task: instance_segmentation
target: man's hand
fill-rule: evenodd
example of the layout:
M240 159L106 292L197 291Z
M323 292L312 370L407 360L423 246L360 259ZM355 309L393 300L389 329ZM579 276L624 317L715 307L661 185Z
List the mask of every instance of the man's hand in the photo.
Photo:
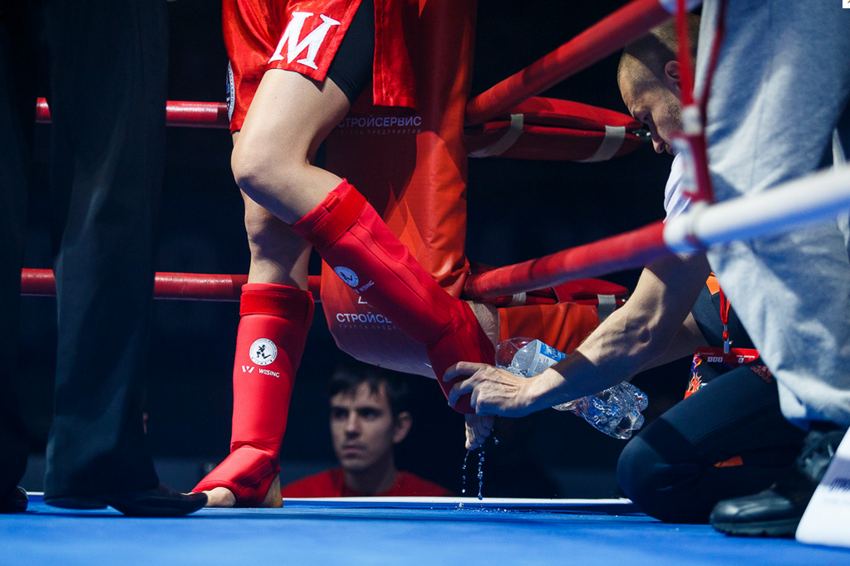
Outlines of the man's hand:
M494 425L494 416L481 416L473 414L467 414L465 417L466 450L474 450L482 446L491 433Z
M460 376L471 376L452 387L448 398L449 404L453 406L463 394L471 393L470 404L479 417L494 415L516 417L524 416L534 411L530 407L531 402L527 394L528 388L534 379L515 376L509 372L487 364L468 362L459 362L448 369L443 378L444 381L450 381ZM469 439L469 422L467 421L467 435Z

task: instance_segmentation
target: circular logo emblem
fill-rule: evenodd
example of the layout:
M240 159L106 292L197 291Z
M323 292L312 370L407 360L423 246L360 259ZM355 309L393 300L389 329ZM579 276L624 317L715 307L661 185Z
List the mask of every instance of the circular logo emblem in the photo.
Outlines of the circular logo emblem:
M226 96L228 119L231 120L235 106L235 82L231 64L228 61L227 73Z
M350 269L343 266L339 266L334 269L335 273L348 285L353 288L359 284L359 279L356 273Z
M269 339L262 338L253 342L249 350L250 360L259 366L266 366L272 363L277 358L277 346Z

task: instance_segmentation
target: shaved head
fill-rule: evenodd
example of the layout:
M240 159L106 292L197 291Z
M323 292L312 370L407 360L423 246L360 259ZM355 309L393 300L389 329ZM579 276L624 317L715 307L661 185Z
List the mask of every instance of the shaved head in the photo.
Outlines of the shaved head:
M645 36L628 45L621 56L618 71L618 84L623 100L631 115L648 127L655 152L674 154L673 142L676 135L681 129L681 70L676 59L679 46L674 20L653 29ZM698 38L699 16L689 15L688 25L691 57L693 61Z
M663 80L665 67L668 62L676 60L679 46L674 19L663 24L652 29L648 34L626 46L620 59L618 71L618 84L622 87L622 80L631 80L633 89L652 85L654 81ZM693 14L688 14L688 21L689 40L692 60L695 56L699 33L699 17Z

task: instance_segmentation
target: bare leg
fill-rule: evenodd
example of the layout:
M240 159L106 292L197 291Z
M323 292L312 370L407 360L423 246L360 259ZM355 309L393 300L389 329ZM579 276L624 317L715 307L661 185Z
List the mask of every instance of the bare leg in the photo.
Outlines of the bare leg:
M293 234L287 225L243 194L245 209L245 223L251 255L251 262L249 272L249 283L268 283L306 289L307 277L307 263L309 259L310 247L301 237ZM216 487L205 492L208 497L207 507L232 507L236 505L236 498L232 491L225 487ZM276 477L260 507L278 507L282 506L279 477Z
M309 159L334 127L344 118L350 107L348 99L332 80L319 84L297 73L281 70L269 70L263 77L245 119L232 156L232 166L237 183L247 195L315 245L325 261L333 267L360 270L365 282L373 281L357 291L371 304L388 316L409 336L427 346L432 367L440 379L448 366L462 359L491 362L493 348L469 308L447 295L388 229L381 218L352 187L345 185L338 176L312 165ZM472 412L465 397L455 408L463 412ZM360 235L343 238L350 228ZM446 392L452 385L439 380L441 386Z
M288 225L253 200L243 191L243 198L245 209L245 224L251 256L248 282L283 285L300 289L307 289L307 266L311 249L308 243L291 231ZM221 486L205 491L208 497L207 507L234 507L237 503L237 499L233 492L226 487ZM279 477L275 477L260 507L278 507L282 506ZM319 144L309 144L306 159L312 159ZM244 147L240 144L241 132L236 132L233 137L234 147Z
M338 176L312 165L310 158L332 129L344 118L350 107L347 97L330 79L320 85L297 73L281 70L270 70L264 75L235 144L231 165L238 185L251 199L288 224L293 224L321 203L328 193L342 181Z
M293 233L287 225L243 193L245 208L245 223L251 255L248 283L270 283L284 285L307 290L307 270L311 247L304 239Z
M310 160L321 142L349 111L349 100L331 80L320 85L294 72L274 70L265 73L235 144L231 163L237 183L248 198L246 209L263 229L252 230L252 278L275 278L302 286L307 278L299 266L306 266L305 248L290 244L288 231L256 210L250 203L260 205L286 224L296 224L297 232L315 244L325 260L333 265L342 260L371 282L359 290L365 299L390 315L404 332L427 346L434 371L441 377L446 367L460 360L493 362L493 345L479 326L469 305L448 296L386 227L380 217L352 187L333 174L313 166ZM275 429L280 436L265 434L259 446L236 441L246 436L236 432L236 423L250 432L252 417L237 418L234 411L234 431L231 456L195 489L215 491L210 504L279 505L279 494L269 485L277 466L277 445L271 439L281 437L283 428L265 424L266 430ZM277 248L274 231L281 231L282 244ZM249 389L255 386L248 380L244 385ZM299 350L292 365L296 369ZM268 414L269 406L258 412ZM261 249L269 252L260 257Z

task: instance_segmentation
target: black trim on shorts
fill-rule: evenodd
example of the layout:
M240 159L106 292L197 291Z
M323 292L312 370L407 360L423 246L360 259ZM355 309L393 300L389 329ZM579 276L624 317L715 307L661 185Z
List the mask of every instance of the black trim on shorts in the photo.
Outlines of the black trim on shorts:
M375 45L375 31L374 0L362 0L326 74L344 93L352 105L371 81L373 72L373 65Z

